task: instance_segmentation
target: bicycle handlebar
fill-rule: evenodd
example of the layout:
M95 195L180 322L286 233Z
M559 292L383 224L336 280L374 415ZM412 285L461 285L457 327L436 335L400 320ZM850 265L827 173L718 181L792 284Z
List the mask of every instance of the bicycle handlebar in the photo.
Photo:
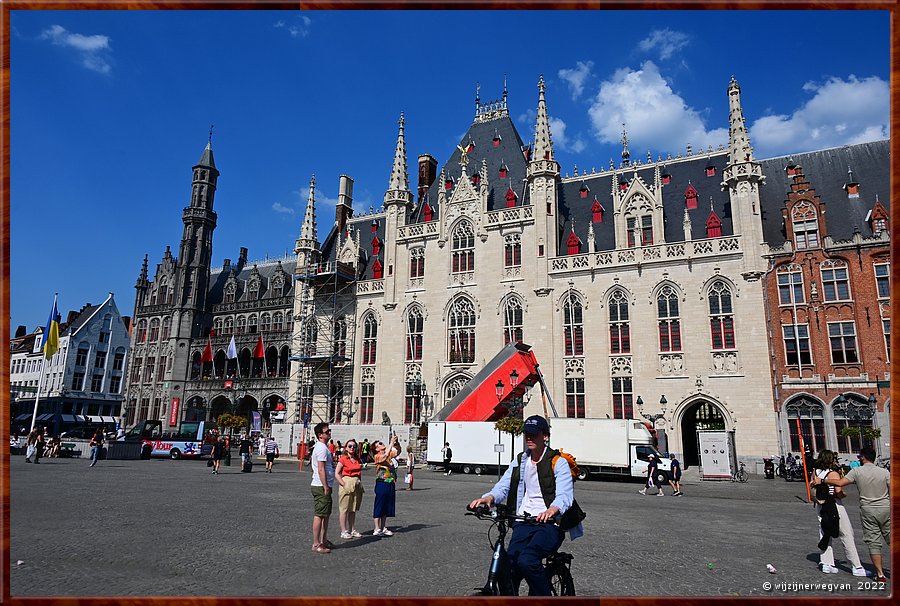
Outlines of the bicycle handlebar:
M499 504L492 510L491 506L483 505L477 508L465 507L470 512L465 515L473 515L481 519L501 520L535 523L541 523L533 516L527 513L520 515L513 513L509 513L508 509L505 505ZM546 523L551 524L556 523L549 519Z

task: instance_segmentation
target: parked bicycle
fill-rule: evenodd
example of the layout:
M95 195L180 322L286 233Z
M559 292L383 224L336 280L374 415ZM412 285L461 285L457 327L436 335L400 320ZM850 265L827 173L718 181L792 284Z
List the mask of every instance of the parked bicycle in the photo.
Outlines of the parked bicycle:
M505 505L499 504L493 510L487 506L472 509L467 506L468 514L483 520L488 520L494 522L487 532L493 555L489 567L487 581L483 587L476 589L479 595L516 595L511 578L509 560L505 545L505 539L512 521L539 524L534 517L527 514L521 516L510 512ZM557 552L547 557L544 562L545 572L554 596L575 596L574 582L570 569L573 556L567 553ZM496 541L491 541L491 532L495 526L499 532Z
M884 469L890 470L890 457L879 456L875 462L878 467L886 468Z
M738 481L736 482L746 483L749 479L749 473L745 470L745 466L743 462L739 460L739 468L734 474L731 479L733 482Z

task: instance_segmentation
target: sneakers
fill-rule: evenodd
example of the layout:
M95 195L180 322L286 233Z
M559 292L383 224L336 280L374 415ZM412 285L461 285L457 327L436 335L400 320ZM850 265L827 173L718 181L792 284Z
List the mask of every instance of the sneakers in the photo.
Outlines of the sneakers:
M883 575L876 575L875 580L878 582L882 583L886 583L887 581L887 577Z
M345 539L346 540L354 538L350 532L345 531L340 533L340 535L341 539Z
M860 566L861 567L853 567L852 572L853 576L858 577L867 577L868 573L864 567Z
M656 496L660 497L664 496L664 494L662 490L660 489Z
M377 528L373 530L373 536L382 536L384 530Z
M361 538L362 536L362 534L360 533L355 529L351 531L350 534L352 538Z
M646 495L646 489L642 489L637 492L642 495Z
M680 491L675 491L672 496L681 496L684 494Z
M386 528L382 529L382 535L385 536L393 536L394 533L385 527Z
M835 574L839 572L839 569L835 566L824 564L820 562L818 566L821 572L826 573Z

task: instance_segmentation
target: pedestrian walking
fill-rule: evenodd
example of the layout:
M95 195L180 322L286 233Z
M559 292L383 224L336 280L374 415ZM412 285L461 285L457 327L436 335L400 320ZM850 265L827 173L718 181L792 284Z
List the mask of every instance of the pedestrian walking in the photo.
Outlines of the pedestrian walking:
M333 440L329 440L327 447L332 456L332 458L334 458L337 448Z
M452 459L452 450L449 442L445 442L445 444L441 451L442 452L445 475L450 476L452 471L450 466Z
M660 497L664 496L662 486L657 486L655 479L658 469L658 465L654 453L649 453L648 458L647 481L644 489L640 490L639 493L643 495L647 495L647 488L656 487L658 491L656 496Z
M350 439L345 446L347 452L339 458L335 471L335 478L339 485L339 517L342 539L350 539L362 537L356 528L356 516L360 507L364 490L361 480L361 474L362 464L358 454L358 446L356 440Z
M34 461L36 450L36 444L38 435L38 431L34 428L28 435L26 439L26 463L32 463L36 461Z
M405 478L406 490L412 492L414 479L413 474L415 466L415 455L413 449L412 444L408 444L407 449L406 474Z
M670 472L669 483L673 489L673 496L682 496L683 494L681 490L680 480L682 476L681 464L677 459L674 453L670 453Z
M369 442L367 438L365 438L360 446L360 450L361 460L364 469L367 468L369 460L370 452L370 446Z
M35 441L34 463L38 464L40 459L43 455L45 445L45 441L44 434L39 431L36 436Z
M91 462L89 467L95 466L98 460L103 447L104 437L103 428L98 428L95 432L90 441L89 445L91 449Z
M820 525L819 532L820 540L818 545L821 550L819 568L823 573L835 573L840 572L835 566L832 538L840 539L846 557L853 567L853 576L867 576L859 558L855 545L854 532L847 512L842 502L846 495L841 489L821 482L824 478L841 478L838 469L836 453L827 449L821 451L814 465L814 476L818 481L814 502L818 520Z
M220 436L213 445L212 455L213 467L212 474L218 474L221 460L225 455L226 446L225 445L225 437Z
M860 515L863 531L863 540L866 544L876 573L876 580L886 582L883 567L882 547L890 544L890 472L874 464L876 454L872 447L865 447L860 450L858 458L861 466L853 468L842 478L832 473L824 478L814 478L813 484L823 483L837 487L843 487L854 482L859 490Z
M265 452L265 448L267 441L267 436L261 433L258 437L258 443L257 445L258 453L261 457Z
M252 442L247 434L242 433L240 437L239 446L239 453L241 460L241 471L249 471L252 466Z
M266 462L265 473L273 473L274 459L279 456L279 451L276 442L272 436L268 436L265 441L262 451L265 453Z
M328 525L330 516L333 509L332 491L335 476L332 452L329 447L335 445L330 439L331 431L328 423L320 422L314 428L317 441L313 448L311 456L311 465L312 473L311 490L314 502L314 514L312 526L313 542L312 551L321 554L328 554L334 546L327 538Z
M392 536L393 532L386 527L386 518L395 516L396 490L397 473L394 459L400 454L401 447L395 435L393 441L389 449L382 441L373 442L376 480L375 485L375 498L373 512L374 527L373 536Z

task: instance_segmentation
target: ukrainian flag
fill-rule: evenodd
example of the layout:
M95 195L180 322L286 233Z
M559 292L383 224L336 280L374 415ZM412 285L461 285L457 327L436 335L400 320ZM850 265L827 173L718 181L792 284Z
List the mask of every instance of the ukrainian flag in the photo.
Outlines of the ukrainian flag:
M46 359L50 359L59 349L59 328L60 316L57 309L57 295L55 295L53 304L42 339L42 349Z

